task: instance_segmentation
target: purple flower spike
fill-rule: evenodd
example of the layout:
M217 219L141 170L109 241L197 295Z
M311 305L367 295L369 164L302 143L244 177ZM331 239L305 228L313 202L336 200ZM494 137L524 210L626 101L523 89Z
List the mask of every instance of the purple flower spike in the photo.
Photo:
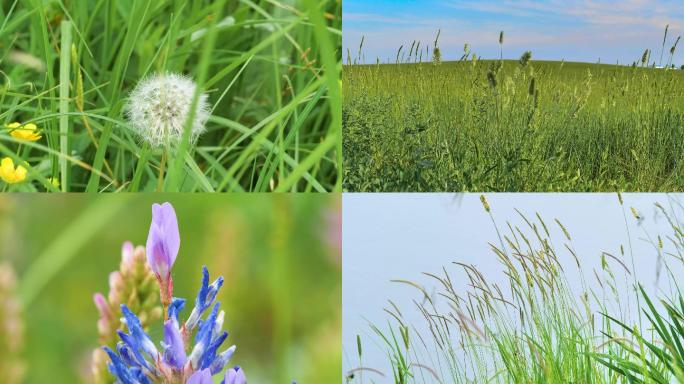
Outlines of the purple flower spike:
M243 371L240 366L236 366L233 368L231 368L226 371L225 378L223 384L246 384L247 382L246 377Z
M187 359L184 347L184 343L179 329L176 322L173 320L167 320L164 324L164 359L166 363L175 368L181 370L185 364Z
M243 370L238 365L223 372L237 348L232 346L218 353L229 335L222 329L226 312L219 310L220 304L217 300L217 295L224 282L222 275L210 283L209 272L206 266L202 269L202 281L191 312L185 321L181 321L180 314L186 303L186 299L173 297L173 282L171 271L180 247L179 231L175 212L170 203L152 205L152 220L147 241L147 261L151 270L155 273L160 289L160 297L164 315L163 339L160 350L143 327L140 319L125 304L121 304L123 326L116 331L121 341L116 346L116 351L108 347L103 347L110 359L108 366L116 384L141 384L164 383L191 384L213 384L212 375L222 375L221 384L246 384L247 380ZM96 294L93 299L102 316L114 316L103 295ZM124 264L138 254L131 244L125 243L122 250ZM123 286L124 282L121 272L110 274L110 287Z
M186 384L213 384L212 377L210 371L207 369L203 369L205 370L198 371L193 374L187 381Z
M150 228L146 245L148 264L160 280L167 281L170 276L170 270L174 263L178 253L180 245L180 238L176 215L173 206L167 202L161 205L157 204L153 204L152 209L152 221Z

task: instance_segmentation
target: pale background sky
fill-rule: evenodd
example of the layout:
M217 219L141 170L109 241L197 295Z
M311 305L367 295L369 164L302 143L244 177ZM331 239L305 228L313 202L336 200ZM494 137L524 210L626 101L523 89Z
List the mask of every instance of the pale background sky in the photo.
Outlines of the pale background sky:
M367 62L375 62L377 56L384 62L390 57L393 63L398 48L402 45L408 50L413 40L422 41L421 45L432 44L438 29L442 30L440 45L444 59L460 59L465 43L469 43L475 53L484 58L499 58L498 35L501 30L505 31L504 58L517 59L525 50L531 50L535 59L597 62L630 64L640 58L645 49L650 48L653 52L652 58L659 60L664 28L669 23L670 31L665 49L666 56L678 35L684 35L684 0L630 0L610 1L588 0L546 0L542 1L520 0L487 1L471 0L345 0L343 11L343 57L346 65L348 48L355 57L362 36L366 36L364 51ZM675 56L675 64L684 64L684 45Z
M416 290L401 284L391 283L390 279L406 279L424 284L428 291L435 286L434 281L420 273L425 272L439 273L445 265L458 288L465 278L451 262L458 261L475 264L491 281L503 281L503 273L487 243L499 243L491 221L482 207L478 194L343 194L343 366L345 372L358 365L356 354L356 334L364 338L364 365L389 373L384 349L374 344L368 321L381 326L387 325L388 316L382 311L390 298L401 307L405 316L418 322L421 317L410 303L412 299L422 299ZM575 249L586 274L595 268L600 271L602 251L620 256L620 245L628 246L624 215L616 194L526 194L487 194L497 224L503 228L507 220L518 225L524 225L514 209L518 209L532 219L538 211L548 225L571 284L579 289L579 277L570 254L563 249L563 234L553 221L557 217L570 232ZM646 232L652 236L673 234L663 215L656 212L654 203L658 202L684 216L684 210L677 204L684 203L684 195L646 194L624 194L624 200L632 241L638 278L650 292L654 292L657 254L652 245L645 240ZM645 217L639 225L629 211L632 205ZM666 276L661 275L659 288L666 289ZM586 276L588 283L596 285L593 276ZM620 272L620 267L613 263L613 271Z

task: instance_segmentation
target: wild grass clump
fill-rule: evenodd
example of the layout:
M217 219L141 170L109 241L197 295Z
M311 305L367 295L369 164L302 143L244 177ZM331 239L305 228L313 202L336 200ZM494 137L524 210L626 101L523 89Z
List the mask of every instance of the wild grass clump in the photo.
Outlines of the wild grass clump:
M347 383L371 382L383 376L397 383L661 383L684 382L684 348L684 301L677 285L678 281L669 264L673 262L681 266L684 237L675 216L661 209L672 225L672 233L666 237L674 248L672 252L667 251L660 236L652 237L644 230L643 235L660 251L658 261L668 273L668 283L661 286L658 293L660 304L643 289L635 277L631 247L620 246L620 255L603 252L600 257L601 268L586 271L576 253L570 233L559 220L547 224L538 213L533 220L520 213L520 226L508 221L503 231L491 216L499 238L489 244L505 278L501 284L484 275L475 265L454 262L457 272L445 267L440 272L425 272L435 283L434 290L409 280L393 280L415 290L419 297L413 300L413 308L401 308L391 301L385 311L388 315L388 325L370 324L375 340L386 352L392 370L391 374L373 367L362 366L347 373ZM409 322L407 313L417 311L421 315L418 321ZM483 197L482 202L487 214L492 215L489 203ZM585 279L589 276L596 280L592 285ZM357 340L361 357L361 338ZM578 276L571 282L568 276Z
M231 191L329 191L341 188L341 102L339 81L341 36L341 1L221 1L137 0L113 1L12 1L0 4L0 155L27 172L14 172L0 180L0 191L129 192L144 191L194 192Z
M647 50L641 63L632 66L600 64L534 61L532 52L526 52L517 60L482 60L466 44L461 60L432 65L411 54L397 63L364 65L353 59L343 69L344 94L343 111L344 189L350 191L612 191L616 190L647 191L680 191L684 185L684 71L658 68ZM501 58L504 40L500 33Z

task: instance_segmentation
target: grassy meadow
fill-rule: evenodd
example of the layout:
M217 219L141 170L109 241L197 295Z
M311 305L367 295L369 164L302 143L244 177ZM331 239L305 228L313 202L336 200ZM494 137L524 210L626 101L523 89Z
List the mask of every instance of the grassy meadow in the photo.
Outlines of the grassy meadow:
M187 298L191 307L199 288L202 266L206 265L213 279L220 275L226 278L217 298L225 312L224 328L229 334L225 348L233 344L238 347L230 364L243 367L250 382L259 383L331 383L338 380L341 369L341 253L338 240L340 233L340 195L312 194L236 195L229 199L219 194L205 194L198 200L195 195L175 194L121 194L91 197L80 194L55 195L5 194L0 201L0 367L6 367L16 359L22 366L23 380L7 380L4 369L0 371L0 383L92 383L91 354L98 346L98 312L93 301L93 293L100 292L106 296L109 289L110 273L119 269L124 240L144 247L150 226L152 203L170 202L176 209L181 240L180 251L172 271L175 296ZM11 265L15 272L13 295L20 305L20 326L12 325L5 310L9 303L5 287L11 281L3 271L2 265ZM162 318L150 325L150 335L156 344L162 339ZM20 347L7 351L8 329L14 329ZM191 308L185 308L182 317L187 317ZM109 380L100 383L114 383L112 375ZM152 292L159 298L156 285Z
M341 103L339 82L341 34L341 1L289 0L285 1L251 0L188 1L180 0L94 0L74 1L12 0L0 2L0 157L10 159L12 167L2 168L0 191L76 192L163 191L328 191L341 189ZM130 93L141 80L168 73L182 74L197 84L188 94L187 118L178 122L182 129L178 142L161 147L148 144L148 135L138 133L125 112ZM206 131L193 143L190 133L193 117L203 114L201 93L206 94ZM31 130L32 135L19 135L18 129Z
M344 189L350 191L537 191L675 191L684 187L684 70L658 69L639 63L634 66L536 61L528 57L517 60L480 60L467 57L460 61L433 63L404 51L393 64L360 65L350 59L343 71L344 96L343 105Z
M497 235L490 242L491 252L504 278L499 281L480 271L476 265L455 261L439 270L423 272L431 284L422 284L399 278L393 281L414 293L411 306L396 305L391 298L384 309L387 324L370 324L370 336L357 336L357 344L347 348L357 354L349 357L354 367L345 373L345 383L607 383L684 383L684 304L679 277L684 263L684 238L681 220L682 206L676 201L654 207L670 225L668 233L651 233L642 228L636 233L629 231L628 220L641 221L641 214L618 199L622 207L629 242L620 246L620 252L614 254L604 251L600 256L600 267L590 269L575 249L578 242L591 240L573 238L572 233L558 220L545 220L542 213L528 216L521 212L517 220L499 224L483 196L484 208L490 216ZM631 242L644 240L656 249L660 283L656 293L647 294L653 281L640 281L635 276L634 258L648 255L634 255ZM364 362L364 347L379 346L386 354L391 372ZM570 281L570 277L579 273L579 281Z

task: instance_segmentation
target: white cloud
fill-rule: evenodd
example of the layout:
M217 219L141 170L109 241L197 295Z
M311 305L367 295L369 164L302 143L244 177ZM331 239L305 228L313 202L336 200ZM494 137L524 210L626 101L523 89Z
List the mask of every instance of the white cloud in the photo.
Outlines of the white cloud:
M677 36L684 33L684 2L629 0L614 2L591 0L566 1L554 0L544 3L528 0L512 1L506 0L496 3L471 0L446 1L442 3L450 8L474 10L491 14L514 16L509 18L492 17L492 21L477 23L468 19L468 12L454 12L438 19L428 19L411 15L399 15L389 12L383 15L365 14L344 14L345 21L358 21L352 27L344 26L343 48L356 52L362 35L366 37L364 50L368 61L374 61L377 55L382 60L394 57L400 45L410 46L413 40L421 41L422 45L431 44L438 29L442 30L440 45L447 59L460 57L464 43L468 43L476 52L484 57L498 57L498 34L500 30L505 31L504 55L512 59L527 49L546 59L560 59L594 61L600 56L604 62L632 62L647 48L659 53L665 24L670 24L670 32L665 50L667 51ZM676 56L684 59L684 45ZM366 30L366 23L372 24Z
M663 28L668 22L674 27L680 28L684 27L684 2L640 0L601 1L593 0L581 0L567 1L553 0L546 2L523 0L512 1L506 0L496 3L488 3L470 0L458 0L456 1L443 1L444 6L460 9L465 9L497 14L526 17L569 17L581 22L598 25L607 25L655 26Z

